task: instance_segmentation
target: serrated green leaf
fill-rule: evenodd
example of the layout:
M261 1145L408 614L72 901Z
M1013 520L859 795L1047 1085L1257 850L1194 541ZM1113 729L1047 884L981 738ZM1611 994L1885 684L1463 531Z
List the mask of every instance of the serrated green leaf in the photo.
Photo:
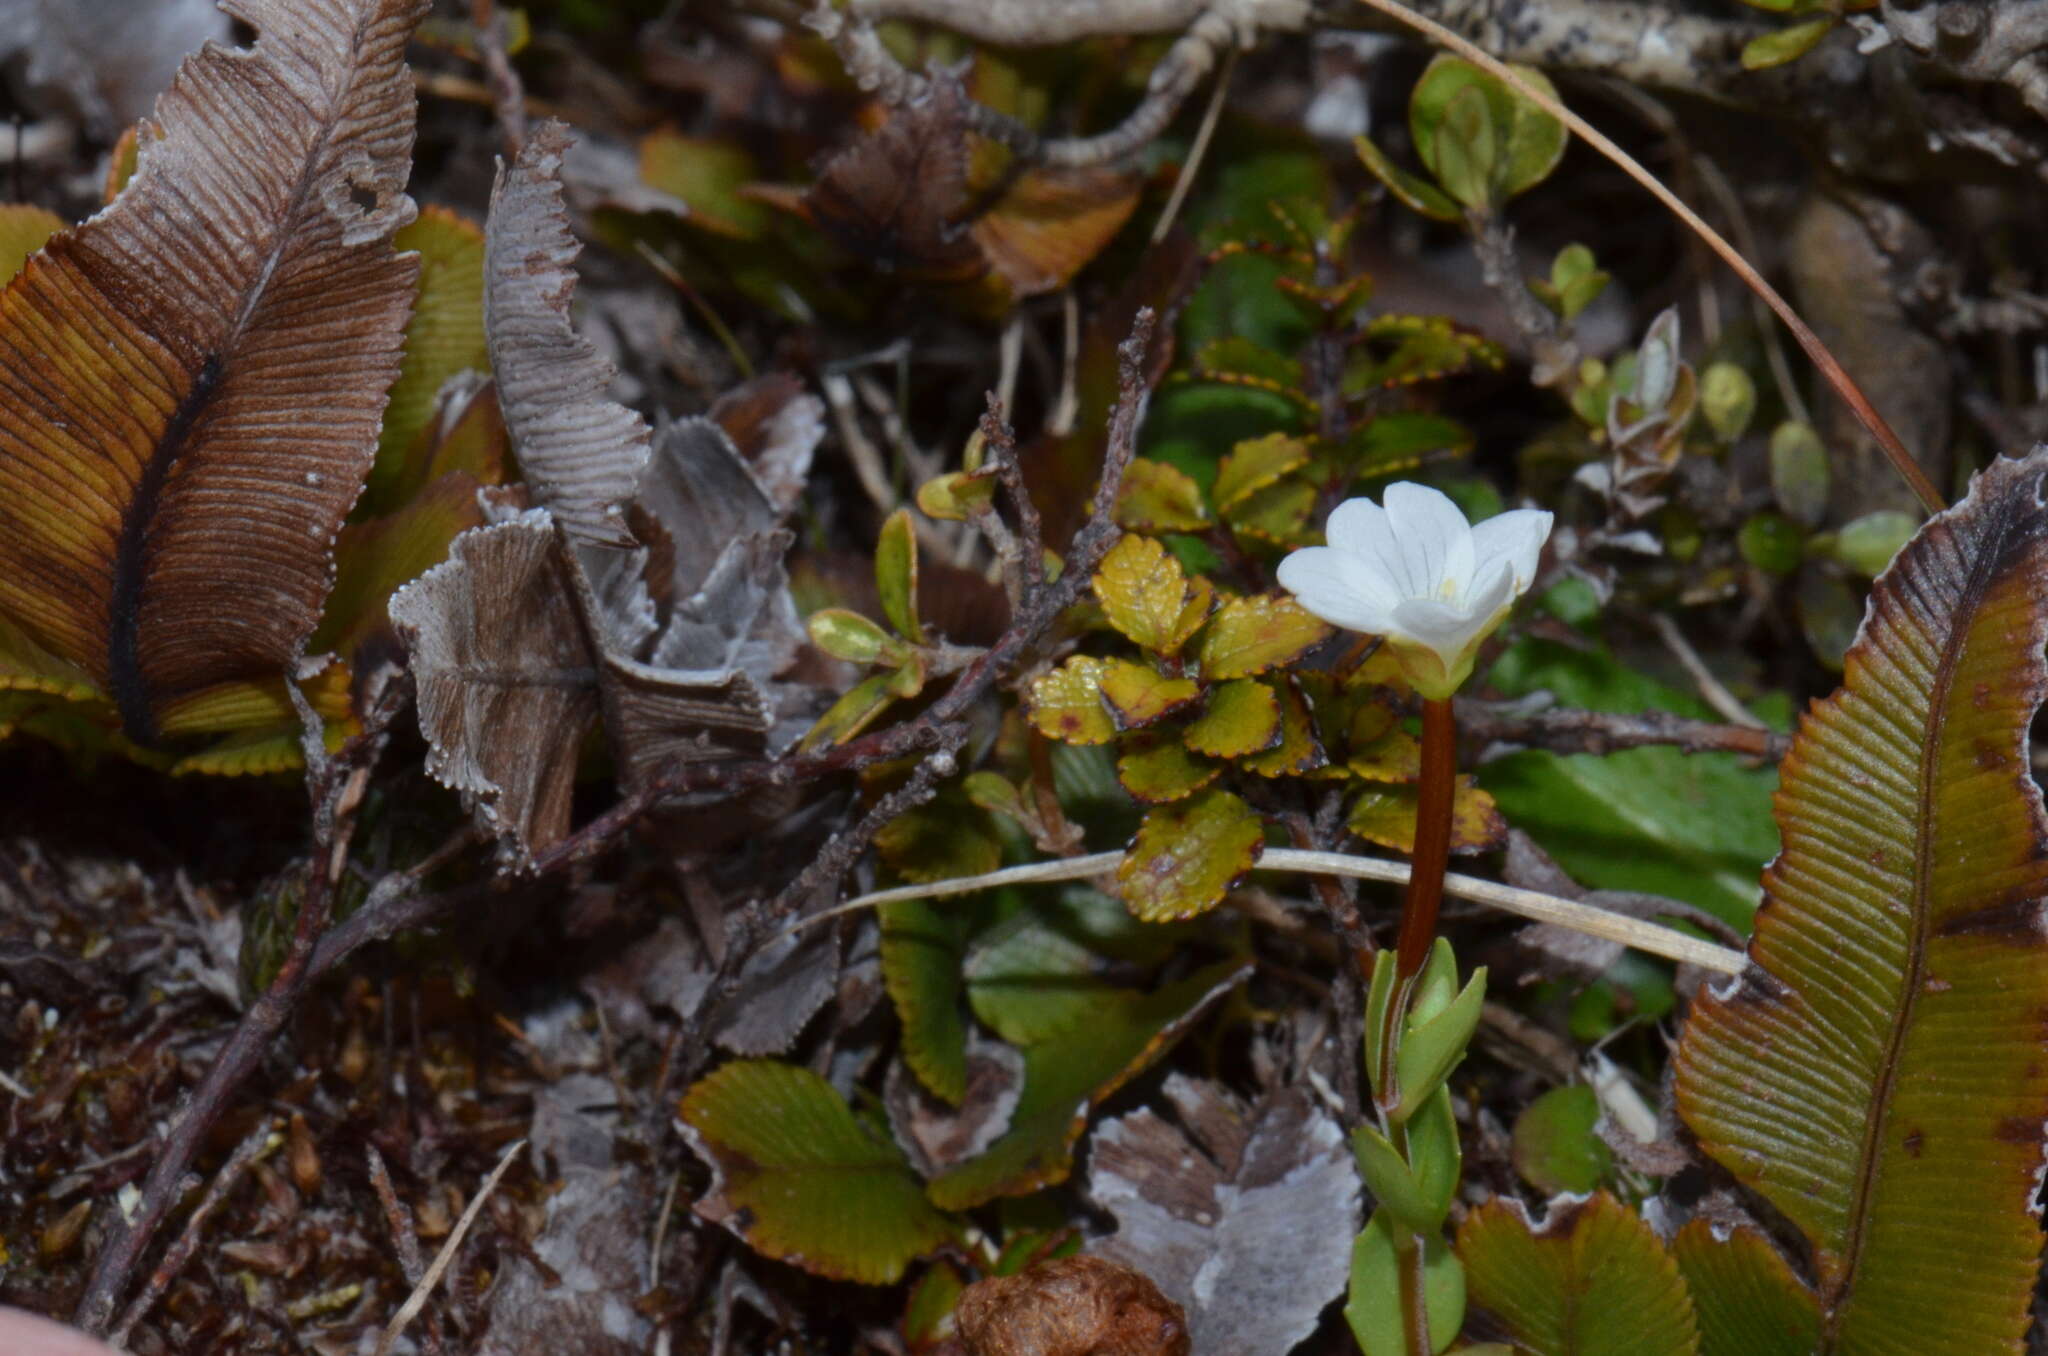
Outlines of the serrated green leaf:
M1165 1053L1205 1009L1248 976L1250 965L1226 960L1148 994L1119 988L1096 995L1083 1016L1042 1041L1024 1047L1025 1082L1007 1131L978 1156L929 1182L929 1199L946 1210L966 1210L1003 1195L1022 1195L1065 1180L1072 1170L1072 1154L1092 1108Z
M1829 1343L1841 1351L1981 1352L2018 1350L2029 1325L2042 1239L2034 1213L2048 1108L2048 1062L2041 1058L2040 1014L2048 1010L2048 939L2040 904L2048 892L2048 821L2029 763L2029 729L2048 686L2048 610L2040 606L2039 582L2048 572L2048 450L1992 461L1959 505L1930 520L1875 585L1839 691L1810 708L1784 760L1776 807L1785 847L1768 868L1747 970L1729 989L1701 991L1674 1060L1678 1110L1706 1153L1779 1210L1806 1240Z
M1276 433L1240 442L1220 462L1210 496L1219 510L1226 514L1256 492L1274 484L1282 477L1306 465L1311 457L1311 448L1305 439L1282 433Z
M1134 643L1161 656L1173 656L1205 619L1214 593L1206 579L1189 580L1179 562L1156 539L1137 534L1127 534L1106 554L1092 579L1093 590L1108 623Z
M1195 354L1192 365L1198 375L1207 379L1240 377L1281 390L1299 389L1304 381L1300 360L1273 350L1241 336L1226 336L1206 342Z
M1282 546L1296 546L1310 544L1317 536L1308 524L1316 501L1316 486L1301 478L1291 477L1245 496L1226 515L1233 530L1239 534Z
M912 520L908 508L899 508L888 517L880 532L874 560L875 580L883 612L899 634L914 644L924 645L925 637L918 609L918 555Z
M976 937L963 969L974 1014L1005 1040L1024 1047L1048 1039L1081 1020L1106 996L1123 991L1111 968L1148 970L1162 963L1190 939L1184 926L1144 924L1133 918L1121 902L1090 887L1072 887L1055 893L1027 891L1022 906Z
M1134 916L1149 921L1191 917L1216 905L1234 882L1254 865L1264 848L1263 824L1256 812L1234 793L1212 789L1175 803L1149 809L1115 874L1123 899Z
M1249 677L1292 662L1332 634L1332 628L1287 596L1266 594L1227 599L1209 619L1196 651L1204 678L1213 681Z
M1156 460L1136 458L1126 473L1115 513L1118 525L1136 532L1200 532L1212 523L1198 484L1178 468Z
M1700 1349L1693 1304L1675 1264L1654 1232L1639 1217L1602 1191L1584 1200L1553 1199L1541 1228L1533 1228L1518 1201L1495 1197L1469 1213L1458 1231L1456 1249L1465 1266L1471 1302L1506 1326L1519 1348L1584 1356L1692 1356Z
M980 875L995 870L1001 863L1001 845L986 811L971 803L961 792L948 789L923 806L913 808L885 824L874 837L876 849L886 864L909 882L921 883Z
M1680 1229L1672 1242L1672 1255L1693 1297L1699 1323L1701 1356L1807 1356L1822 1348L1821 1319L1816 1298L1770 1241L1755 1229L1739 1226L1723 1237L1709 1220L1697 1216Z
M1071 744L1088 745L1109 743L1117 736L1117 726L1102 702L1102 679L1110 661L1091 656L1072 656L1058 668L1039 676L1031 682L1026 701L1027 714L1034 727L1047 737Z
M1472 445L1472 434L1459 423L1445 416L1424 412L1398 412L1377 416L1354 430L1344 442L1343 455L1355 477L1366 478L1389 475L1415 468L1434 455L1466 452Z
M990 906L985 900L903 900L879 907L881 972L901 1027L903 1058L917 1078L933 1095L957 1107L966 1092L966 1029L959 1005L963 989L962 966L969 930L987 919Z
M1202 691L1194 679L1165 676L1147 665L1113 657L1105 662L1098 680L1101 697L1120 730L1140 729L1186 709L1199 699Z
M865 1127L826 1081L808 1070L772 1061L736 1061L697 1082L682 1099L680 1117L698 1134L698 1147L718 1172L712 1190L695 1203L698 1213L733 1230L759 1252L824 1276L881 1285L896 1282L910 1260L939 1248L955 1236L957 1226L931 1204L897 1146Z
M1123 746L1117 760L1117 779L1135 799L1148 805L1179 800L1211 784L1221 773L1223 765L1196 757L1174 732L1137 735Z

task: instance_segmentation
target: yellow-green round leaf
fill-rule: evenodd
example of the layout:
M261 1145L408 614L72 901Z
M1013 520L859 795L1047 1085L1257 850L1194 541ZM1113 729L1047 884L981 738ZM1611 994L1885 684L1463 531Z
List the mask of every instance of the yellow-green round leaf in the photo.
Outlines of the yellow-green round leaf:
M1162 655L1174 654L1204 621L1214 592L1205 580L1190 584L1180 564L1157 540L1143 535L1127 534L1105 555L1093 578L1093 588L1108 623L1137 645Z
M1313 715L1297 685L1290 675L1282 674L1275 689L1280 702L1281 720L1279 740L1271 749L1240 760L1238 765L1258 775L1268 778L1306 774L1326 765L1327 757L1315 731Z
M1238 796L1213 788L1174 803L1149 809L1115 874L1123 900L1134 915L1149 922L1183 918L1204 912L1220 902L1235 880L1253 867L1264 848L1263 825L1257 813Z
M1135 458L1125 475L1116 509L1116 522L1125 529L1141 532L1200 532L1212 523L1197 482L1176 467L1153 459Z
M1357 799L1347 820L1347 827L1358 837L1401 852L1413 852L1415 835L1416 791L1412 786L1371 786ZM1491 796L1473 784L1471 777L1460 777L1453 801L1451 851L1465 853L1490 850L1503 844L1507 826Z
M1226 681L1211 688L1205 711L1185 728L1184 736L1187 747L1197 753L1232 760L1272 748L1281 738L1281 715L1279 698L1272 688L1256 680L1247 678Z
M1174 733L1136 735L1121 749L1116 764L1118 780L1135 799L1148 804L1166 803L1184 798L1207 786L1221 774L1221 765L1196 757Z
M993 470L949 472L927 481L917 490L916 500L919 509L931 518L946 521L968 521L977 513L987 509L992 505L996 482Z
M1025 711L1034 727L1047 737L1071 744L1086 745L1104 744L1113 741L1119 731L1102 700L1102 679L1110 661L1092 656L1073 656L1056 669L1039 676L1029 685Z
M1253 676L1292 662L1332 634L1329 625L1306 611L1293 598L1283 595L1258 595L1226 600L1211 617L1197 648L1203 676L1211 681Z
M1141 729L1183 710L1199 700L1202 690L1195 680L1165 676L1146 665L1118 658L1108 659L1100 678L1101 695L1119 729Z

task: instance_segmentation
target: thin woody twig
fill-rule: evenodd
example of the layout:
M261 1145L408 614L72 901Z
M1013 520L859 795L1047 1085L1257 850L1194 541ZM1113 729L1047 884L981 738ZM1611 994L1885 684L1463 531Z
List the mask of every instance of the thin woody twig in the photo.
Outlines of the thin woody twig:
M1617 713L1564 708L1530 709L1521 702L1498 703L1460 697L1456 705L1460 731L1489 744L1543 749L1554 752L1602 755L1630 748L1671 745L1687 753L1724 752L1774 760L1784 756L1792 737L1757 726L1694 720L1659 711Z
M178 1237L109 1336L116 1347L124 1347L133 1328L149 1311L197 1250L205 1222L245 1172L266 1151L275 1147L279 1137L279 1123L274 1119L264 1121L240 1143L210 1183Z
M473 14L478 52L487 77L495 111L502 130L507 158L516 158L527 139L527 122L523 84L510 62L505 43L506 19L497 12L495 0L473 0Z
M1185 100L1216 65L1220 52L1249 44L1258 28L1298 28L1308 12L1305 0L1262 0L1225 6L1209 0L1065 0L1050 4L939 5L922 0L877 0L842 12L825 3L815 6L805 22L835 47L854 82L895 107L922 98L930 86L925 77L906 70L884 46L874 24L888 18L909 18L938 24L969 38L1006 45L1052 45L1091 35L1182 32L1152 71L1145 96L1118 127L1096 136L1046 140L1020 121L969 100L964 110L970 129L1004 145L1028 162L1068 167L1102 164L1129 156L1157 138L1178 113Z
M363 730L330 759L321 747L321 724L293 682L284 685L301 709L312 821L312 851L304 873L292 939L272 982L243 1015L198 1086L188 1095L145 1179L133 1219L115 1219L110 1238L100 1251L74 1321L93 1334L106 1332L122 1290L178 1194L184 1174L227 1103L259 1063L316 973L311 965L347 861L348 848L371 771L384 748L392 722L403 707L410 687L391 670L372 679L371 697L364 703Z

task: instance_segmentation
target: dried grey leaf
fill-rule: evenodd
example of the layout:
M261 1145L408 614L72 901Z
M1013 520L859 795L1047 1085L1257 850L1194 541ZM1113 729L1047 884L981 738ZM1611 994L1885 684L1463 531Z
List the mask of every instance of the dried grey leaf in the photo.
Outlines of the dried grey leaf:
M410 651L421 729L429 743L429 774L453 789L499 842L501 859L520 868L567 831L578 747L598 709L596 661L571 600L572 586L554 527L545 511L532 510L509 522L467 531L452 542L448 560L393 594L388 613Z
M830 928L815 928L783 937L758 951L742 968L739 984L715 1033L716 1044L738 1056L757 1057L784 1053L793 1045L805 1026L835 993L839 968L839 943Z
M546 1352L574 1352L582 1356L636 1356L649 1349L654 1327L633 1305L646 1286L650 1257L651 1211L661 1194L642 1169L609 1170L578 1168L565 1172L560 1189L548 1198L545 1223L532 1246L533 1254L554 1273L554 1283L520 1253L509 1252L486 1301L490 1327L476 1348L479 1356L526 1356Z
M1149 1274L1166 1294L1186 1308L1195 1351L1285 1353L1312 1333L1324 1306L1343 1292L1348 1277L1351 1241L1358 1228L1359 1180L1341 1128L1306 1092L1293 1087L1270 1094L1247 1112L1214 1086L1175 1073L1164 1086L1186 1130L1176 1127L1148 1108L1102 1125L1091 1141L1090 1194L1119 1220L1118 1232L1092 1251Z
M535 127L515 163L500 167L487 220L484 305L486 334L500 401L516 457L536 501L552 511L574 539L594 544L630 547L635 543L624 522L624 504L632 497L649 454L650 431L639 415L607 397L612 371L570 321L570 304L576 281L573 263L580 249L570 229L559 176L571 139L566 126L552 119Z

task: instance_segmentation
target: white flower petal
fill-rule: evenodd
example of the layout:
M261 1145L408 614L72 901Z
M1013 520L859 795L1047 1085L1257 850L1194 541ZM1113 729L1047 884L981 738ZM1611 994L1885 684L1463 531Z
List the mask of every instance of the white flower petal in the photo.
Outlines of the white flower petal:
M1552 528L1553 515L1547 511L1520 509L1504 512L1472 527L1477 573L1486 573L1496 562L1505 561L1510 565L1517 591L1526 589L1534 579L1538 560Z
M1373 634L1384 634L1391 623L1393 610L1402 597L1372 564L1345 551L1324 547L1311 547L1292 552L1281 561L1276 572L1279 581L1307 611L1341 628Z
M1411 482L1397 482L1388 486L1384 495L1385 510L1407 565L1411 597L1457 597L1470 584L1474 558L1471 528L1464 515L1448 497L1432 488Z
M1431 599L1403 599L1392 611L1393 630L1435 651L1447 669L1455 667L1463 650L1490 631L1514 596L1514 581L1508 566L1501 564L1471 594L1455 603Z
M1405 599L1394 609L1392 630L1413 643L1434 651L1447 669L1452 666L1465 648L1484 629L1487 618L1477 617L1462 608L1430 599Z
M1416 588L1389 517L1379 504L1362 497L1345 501L1333 510L1325 526L1325 536L1329 547L1343 553L1374 573L1382 582L1389 607L1393 599L1413 593Z

